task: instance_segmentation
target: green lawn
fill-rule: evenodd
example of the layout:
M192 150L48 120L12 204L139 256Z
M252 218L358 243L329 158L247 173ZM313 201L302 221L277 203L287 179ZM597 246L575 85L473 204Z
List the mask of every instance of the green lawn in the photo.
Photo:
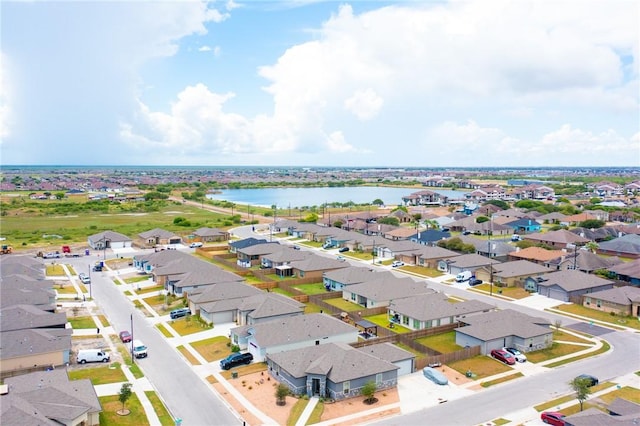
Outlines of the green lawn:
M464 349L463 347L456 344L455 341L455 331L451 331L449 332L431 336L428 336L421 338L415 340L425 346L437 351L441 353L449 353Z
M319 313L323 310L318 306L316 305L311 303L307 303L305 307L305 311L304 312L305 314L314 313Z
M98 397L103 410L99 414L99 421L101 426L114 426L127 425L136 426L149 424L146 414L137 396L133 392L130 398L125 405L126 409L130 410L130 414L125 416L118 415L117 411L122 409L122 404L119 400L117 395L113 395Z
M180 335L183 336L195 333L206 330L212 328L212 327L198 321L195 317L191 316L187 316L180 319L176 319L169 322L170 326Z
M67 283L62 287L58 286L53 287L55 291L59 294L77 294L78 291L75 288L71 283Z
M536 363L544 361L566 355L579 352L589 348L582 345L576 345L568 343L558 343L554 342L550 348L529 352L526 353L527 359L530 362Z
M137 294L144 294L152 292L155 292L163 290L165 288L161 285L156 285L156 286L141 288L142 289L136 291ZM163 296L162 296L163 298L165 297Z
M192 344L190 345L204 358L209 362L219 360L231 354L231 350L229 345L230 341L226 336L218 336L216 337L190 343Z
M125 278L123 281L128 284L136 283L151 280L151 277L147 275L139 275L141 276L136 276Z
M122 371L119 363L114 363L110 366L106 366L94 367L90 366L79 369L68 371L68 376L70 380L89 379L94 386L103 384L124 382L128 381L125 375Z
M341 298L335 298L333 299L329 299L325 300L325 302L338 308L345 312L359 311L364 309L362 306L345 300Z
M564 312L582 316L607 323L617 326L622 326L629 327L640 330L640 322L637 318L633 317L614 315L594 309L587 308L581 305L571 304L562 304L553 308Z
M68 318L68 321L71 325L73 329L84 329L97 328L96 324L91 316L84 316L80 317L74 317Z
M145 391L145 394L153 406L154 410L160 421L162 426L175 426L175 421L169 413L166 407L162 401L161 401L156 392L152 391Z
M325 293L327 292L323 284L324 283L315 283L311 284L306 284L293 287L294 288L308 295L320 294Z
M399 334L410 332L411 330L401 325L396 323L392 330L389 326L390 323L388 315L385 313L377 315L369 316L368 315L365 319L379 326L392 331Z

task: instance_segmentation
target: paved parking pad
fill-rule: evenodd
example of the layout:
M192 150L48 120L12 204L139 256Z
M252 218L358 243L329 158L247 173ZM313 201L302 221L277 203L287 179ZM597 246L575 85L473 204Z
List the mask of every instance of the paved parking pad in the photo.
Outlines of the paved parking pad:
M475 392L451 383L444 385L438 385L426 378L421 371L403 376L398 379L398 389L402 414L419 410L427 407L444 403L450 400L456 399L473 394Z

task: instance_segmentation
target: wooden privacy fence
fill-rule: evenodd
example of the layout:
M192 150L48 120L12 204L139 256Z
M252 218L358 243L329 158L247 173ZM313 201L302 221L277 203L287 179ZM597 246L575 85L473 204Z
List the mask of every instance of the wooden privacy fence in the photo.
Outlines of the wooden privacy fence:
M415 364L416 371L433 364L446 364L471 358L481 354L481 346L473 346L449 353L430 356L422 358L417 358Z

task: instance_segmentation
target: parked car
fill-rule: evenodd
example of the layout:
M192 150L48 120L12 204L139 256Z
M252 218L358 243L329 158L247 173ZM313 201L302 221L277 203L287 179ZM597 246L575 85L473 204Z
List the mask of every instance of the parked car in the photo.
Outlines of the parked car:
M513 347L506 347L502 349L512 354L517 362L526 362L527 360L526 356L521 352L517 349Z
M57 252L50 252L43 255L43 258L46 259L61 258L62 256L60 253L56 251Z
M491 355L493 358L498 360L508 365L514 365L516 361L515 360L514 356L510 353L504 350L500 349L495 349L491 351Z
M91 282L90 277L87 275L83 273L80 273L79 276L80 281L85 284L90 284Z
M511 238L512 243L513 242L517 242L522 240L521 236L517 234L513 234Z
M467 230L466 230L462 232L462 235L470 235L471 233L471 231Z
M471 271L464 271L457 274L456 278L456 282L464 282L469 280L470 278L471 280L472 275Z
M110 357L109 353L103 350L99 349L82 349L78 351L77 360L78 363L83 364L87 362L103 362L105 363L110 361Z
M232 354L225 358L220 361L220 367L224 370L228 370L236 366L243 364L247 364L247 365L251 363L253 359L253 355L250 353L241 353L237 352Z
M120 340L124 343L131 342L132 338L132 337L129 331L124 330L120 332L119 335Z
M598 378L595 377L591 375L586 374L582 374L578 376L577 375L576 379L584 380L588 383L588 387L596 386L599 382Z
M394 261L391 266L394 267L399 267L404 266L404 262L400 261Z
M203 243L201 242L195 242L191 243L189 247L192 248L198 248L203 246Z
M475 278L471 278L469 281L469 285L472 286L474 286L482 284L483 282L482 280Z
M296 245L295 246L294 244L293 249L297 250L301 250L300 246Z
M430 367L424 367L423 370L423 375L430 380L439 385L448 385L448 378L440 371L434 368Z
M132 343L132 352L136 359L137 358L146 358L148 355L148 353L146 345L141 341L136 339Z
M549 424L553 426L565 426L565 420L564 422L565 415L559 412L541 412L541 419L544 423Z
M337 251L341 253L343 252L347 252L349 251L349 247L342 247Z
M337 260L343 262L347 260L344 257L339 255L338 257L337 255Z
M191 314L191 312L189 308L180 308L178 309L172 310L170 313L170 319L174 319L186 316Z

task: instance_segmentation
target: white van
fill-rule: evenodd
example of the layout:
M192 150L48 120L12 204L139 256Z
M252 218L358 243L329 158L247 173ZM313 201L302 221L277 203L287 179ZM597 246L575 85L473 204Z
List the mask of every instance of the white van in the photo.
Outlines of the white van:
M133 340L132 345L132 351L135 358L146 358L147 356L147 348L142 341L138 340Z
M468 281L471 277L472 275L471 271L462 271L464 272L460 272L456 277L456 282L464 282Z
M78 351L77 360L78 363L83 364L87 362L110 362L110 357L109 353L103 350L99 349L82 349Z

